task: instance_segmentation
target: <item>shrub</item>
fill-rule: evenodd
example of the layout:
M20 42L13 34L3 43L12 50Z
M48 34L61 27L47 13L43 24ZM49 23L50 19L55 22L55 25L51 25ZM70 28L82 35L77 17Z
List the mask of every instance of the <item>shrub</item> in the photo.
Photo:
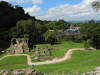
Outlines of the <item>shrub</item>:
M89 44L90 43L86 42L85 41L84 46L86 49L89 48Z

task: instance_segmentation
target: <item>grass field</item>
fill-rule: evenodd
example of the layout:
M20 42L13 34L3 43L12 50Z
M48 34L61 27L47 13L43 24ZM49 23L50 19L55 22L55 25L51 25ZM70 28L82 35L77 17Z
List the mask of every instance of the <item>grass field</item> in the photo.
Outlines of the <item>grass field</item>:
M40 56L43 52L42 49L39 49L39 54Z
M90 51L82 51L76 50L78 51L73 51L71 59L66 60L60 63L50 64L46 65L32 66L34 67L31 67L37 71L41 71L41 73L51 74L49 73L58 74L71 74L75 73L74 74L78 72L80 73L80 75L83 73L86 73L94 70L95 67L99 67L100 65L100 61L91 62L93 61L88 62L84 62L82 61L89 60L93 60L100 59L99 52L100 54L100 50ZM50 50L51 53L54 58L57 57L61 58L66 55L63 53L65 53L69 50L66 49L79 48L84 48L84 44L82 43L76 43L69 41L66 42L62 42L62 44L56 44L52 46L54 49L55 50ZM10 61L6 59L5 61L5 59L0 61L0 64L2 64L2 68L1 66L0 69L9 69L7 68L12 69L17 69L18 67L18 69L22 68L26 68L29 66L24 62L23 62L24 64L23 65L19 65L22 63L22 57L18 57L18 56L16 57L21 58L21 60L19 60L20 62L21 63L17 62L10 62ZM37 44L35 49L36 49L41 46L46 46L50 48L51 47L47 44ZM7 61L9 62L5 63L8 67L6 67L4 64L3 66L3 62L4 62ZM25 58L24 57L23 61L26 61L27 62ZM10 64L13 63L17 65ZM64 46L59 46L62 45ZM56 50L57 49L59 50Z
M1 60L0 61L0 70L5 69L16 69L19 68L17 69L21 68L19 69L23 68L27 68L28 67L27 62L27 56L22 56L24 55L20 56L10 56L5 58Z
M78 71L80 74L81 75L82 73L86 73L94 70L95 67L99 67L100 65L100 61L91 62L93 61L87 62L82 62L85 60L93 60L100 59L99 53L100 51L99 50L93 51L81 51L77 50L77 51L78 52L74 51L73 52L71 59L65 60L64 62L53 64L43 65L35 66L31 67L37 71L39 71L39 70L43 73L50 74L48 73L59 74L63 74L64 71L64 74L72 74ZM82 56L83 55L85 56Z
M33 53L29 52L25 52L20 54L24 54L33 55Z

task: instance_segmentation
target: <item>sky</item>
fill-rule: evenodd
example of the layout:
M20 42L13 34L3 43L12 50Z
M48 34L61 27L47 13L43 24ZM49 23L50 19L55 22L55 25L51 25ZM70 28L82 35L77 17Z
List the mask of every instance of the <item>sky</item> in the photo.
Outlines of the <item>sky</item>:
M95 8L94 10L91 5L92 2L95 1L100 1L98 0L3 0L1 1L6 1L12 4L13 5L18 5L22 7L23 7L24 11L25 9L25 13L28 12L29 12L30 17L31 16L35 16L36 19L45 20L50 20L52 21L57 20L57 21L61 19L65 20L66 21L81 20L93 20L91 19L96 20L100 20L100 9L97 13Z

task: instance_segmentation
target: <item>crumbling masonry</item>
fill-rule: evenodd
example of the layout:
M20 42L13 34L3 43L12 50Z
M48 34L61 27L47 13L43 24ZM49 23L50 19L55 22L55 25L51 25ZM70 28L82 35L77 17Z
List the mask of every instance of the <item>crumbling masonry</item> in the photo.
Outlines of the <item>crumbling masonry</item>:
M29 52L28 43L29 38L12 38L11 40L11 44L9 49L7 49L7 52L12 52L14 54L19 54L25 52Z

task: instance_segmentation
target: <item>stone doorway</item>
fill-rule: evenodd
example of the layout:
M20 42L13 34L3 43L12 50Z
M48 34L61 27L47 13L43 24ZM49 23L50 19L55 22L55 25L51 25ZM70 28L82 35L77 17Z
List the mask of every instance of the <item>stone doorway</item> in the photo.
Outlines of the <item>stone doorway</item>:
M22 43L22 40L20 40L19 43Z
M13 40L13 45L16 44L17 44L16 39Z

